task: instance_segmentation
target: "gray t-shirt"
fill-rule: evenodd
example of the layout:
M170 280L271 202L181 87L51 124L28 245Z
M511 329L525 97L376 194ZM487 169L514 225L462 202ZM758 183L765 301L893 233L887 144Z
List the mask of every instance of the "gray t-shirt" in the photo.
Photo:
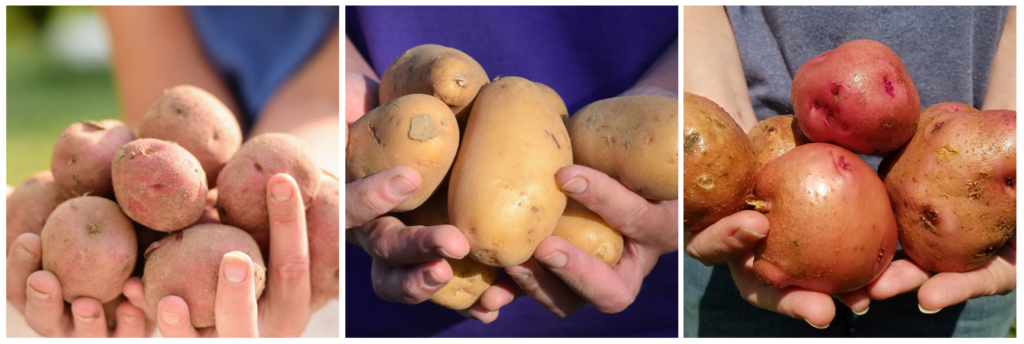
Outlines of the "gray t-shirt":
M986 89L992 62L1008 12L1008 7L801 7L797 6L765 7L728 6L727 10L736 39L754 111L759 121L772 116L794 113L790 96L793 77L802 63L845 42L858 39L872 39L887 45L898 55L907 69L920 96L922 109L940 102L960 102L980 108ZM875 169L882 156L862 156Z

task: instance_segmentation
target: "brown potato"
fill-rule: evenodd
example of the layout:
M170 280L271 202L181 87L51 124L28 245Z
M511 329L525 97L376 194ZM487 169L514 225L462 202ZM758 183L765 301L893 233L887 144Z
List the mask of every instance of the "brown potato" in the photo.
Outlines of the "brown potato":
M678 101L669 97L646 95L636 96L611 98L595 102L577 111L566 123L573 146L573 161L577 164L593 168L607 174L643 197L654 200L678 200Z
M462 260L445 258L453 272L453 277L448 283L428 299L433 302L450 309L459 310L471 307L481 296L497 279L497 268L484 265L466 256Z
M585 252L601 260L610 267L615 267L622 255L624 239L622 234L607 224L601 216L595 213L576 201L570 198L562 215L552 235L563 238Z
M414 209L422 204L436 189L454 161L459 143L459 134L455 117L446 105L436 98L422 94L410 94L398 98L372 110L352 124L346 152L346 183L356 180L398 165L408 165L419 172L422 184L415 194L392 210L398 212Z
M482 89L467 126L466 133L452 172L449 191L449 212L452 223L466 235L471 247L470 256L483 264L496 267L507 267L521 263L529 259L540 242L552 233L564 209L567 198L556 183L554 176L559 169L572 163L572 148L565 127L553 107L538 87L528 80L516 77L498 78Z
M488 76L481 66L473 58L459 50L432 44L426 44L412 48L396 58L386 69L381 79L379 90L379 102L384 104L405 95L417 93L434 96L449 106L461 126L465 124L472 108L472 104L481 87L489 82Z
M564 121L568 119L569 117L567 108L563 100L557 93L557 92L550 87L544 84L537 82L534 83L543 91L545 95L554 106L560 118Z
M760 122L751 129L747 134L752 146L754 154L756 171L760 172L767 162L787 152L800 145L806 144L811 142L803 135L798 126L793 115L782 115L771 117Z

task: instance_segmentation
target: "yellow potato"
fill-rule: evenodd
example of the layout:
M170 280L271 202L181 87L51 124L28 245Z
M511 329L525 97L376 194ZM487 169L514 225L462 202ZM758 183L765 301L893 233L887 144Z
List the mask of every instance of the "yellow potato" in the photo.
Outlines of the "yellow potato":
M560 118L564 121L569 118L567 108L562 98L553 89L546 85L538 82L534 83L543 91L545 95L554 106Z
M421 94L411 94L394 100L372 110L352 124L346 149L346 183L363 178L372 174L397 165L407 165L418 171L422 180L421 188L411 197L392 210L398 212L414 209L423 203L437 188L453 163L459 145L459 133L454 116L447 106L436 98Z
M611 98L595 102L579 110L565 123L573 144L573 158L574 162L606 173L626 187L651 200L678 200L678 100L662 96L643 95Z
M461 126L465 124L472 107L472 103L481 87L489 82L485 71L473 58L459 50L433 44L426 44L412 48L396 58L387 68L380 82L379 97L381 103L385 103L402 96L417 93L431 95L441 100L450 107Z
M445 258L453 271L453 277L447 284L431 296L429 300L439 305L455 310L465 309L472 306L490 286L494 284L497 278L497 268L484 265L468 257L460 260Z
M624 238L620 232L612 228L601 217L578 202L570 198L552 236L561 237L583 251L601 260L610 267L614 267L622 256Z
M541 241L551 235L564 209L567 198L556 183L554 175L560 168L572 164L572 149L563 123L541 89L528 80L516 77L506 77L495 80L481 89L467 126L464 140L452 171L449 192L449 213L452 223L465 234L471 247L470 256L483 264L496 267L508 267L528 260Z

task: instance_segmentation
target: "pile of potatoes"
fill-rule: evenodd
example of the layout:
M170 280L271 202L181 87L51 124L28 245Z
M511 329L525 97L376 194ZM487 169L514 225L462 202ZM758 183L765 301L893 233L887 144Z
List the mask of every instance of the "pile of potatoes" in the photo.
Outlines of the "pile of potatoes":
M1015 232L1016 112L1011 110L980 111L962 103L940 103L923 110L912 79L897 55L883 43L855 39L809 60L795 73L791 93L795 115L773 117L757 124L746 135L722 108L702 96L686 93L684 103L684 230L698 231L737 211L751 208L765 214L771 227L767 237L754 249L754 272L765 284L781 288L795 286L830 294L847 292L867 285L887 267L895 253L897 240L914 263L931 272L964 272L982 266ZM855 153L868 154L889 153L875 174Z
M43 268L57 276L67 303L81 297L93 297L103 303L117 302L128 277L141 276L147 301L155 310L158 301L169 294L182 297L189 306L192 325L197 328L214 326L214 300L221 258L226 253L237 250L248 254L253 262L258 298L263 292L266 278L265 251L269 244L269 220L266 201L266 183L273 174L288 173L296 180L307 212L306 216L311 264L313 298L338 298L339 267L338 262L339 180L315 166L305 142L289 135L268 133L253 137L242 145L242 132L232 112L213 95L195 86L183 85L169 89L148 109L135 133L117 120L87 121L70 125L57 139L51 161L51 171L40 172L14 190L7 203L7 250L18 235L31 232L41 236Z
M397 165L407 165L418 171L423 181L420 190L392 211L408 225L431 225L450 224L460 229L469 241L471 253L461 260L448 259L454 278L430 299L435 303L453 309L468 309L497 278L499 268L520 264L529 259L542 240L555 234L614 267L623 251L623 236L597 215L567 197L554 180L559 169L575 163L600 170L639 194L651 200L673 200L678 198L678 100L657 96L615 97L590 104L569 118L564 102L552 88L518 77L501 77L489 81L486 71L468 55L456 49L430 44L415 47L398 56L385 71L380 86L380 105L350 125L346 150L346 183Z

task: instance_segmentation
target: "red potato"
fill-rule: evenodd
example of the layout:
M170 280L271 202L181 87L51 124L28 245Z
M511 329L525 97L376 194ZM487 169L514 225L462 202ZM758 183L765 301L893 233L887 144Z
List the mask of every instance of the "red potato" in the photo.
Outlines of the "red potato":
M897 149L908 141L914 134L921 109L918 93L909 74L897 55L887 45L871 40L854 40L843 44L804 63L794 76L791 93L795 115L802 131L811 141L835 143L858 154L873 154L889 152Z
M1010 110L974 111L950 111L965 108L959 104L935 110L928 124L919 128L918 134L900 151L884 160L883 178L899 226L899 240L905 252L921 267L931 272L960 272L973 270L990 259L1015 232L1016 224L1016 112Z
M140 139L123 145L111 162L115 194L120 206L127 215L144 226L158 231L169 232L185 228L199 219L205 206L208 192L205 173L200 164L188 151L171 142L154 139Z
M339 180L332 175L322 174L321 185L306 214L307 231L309 246L311 285L313 297L339 299L340 266L339 268L340 191Z
M130 129L123 123L117 120L107 119L100 122L88 120L73 124L64 131L56 141L51 159L51 169L54 179L67 197L90 195L113 199L114 193L111 176L111 161L121 147L134 139Z
M897 241L896 223L882 182L865 162L852 153L838 146L821 143L812 143L797 147L768 163L758 176L754 191L756 209L765 214L771 226L766 239L755 248L754 272L764 284L780 288L793 286L829 294L844 293L863 287L876 278L890 263L895 253Z
M7 247L8 254L11 246L17 237L25 233L33 233L39 235L52 211L60 204L64 202L66 198L55 181L50 171L43 171L34 175L17 187L7 199L6 211Z

